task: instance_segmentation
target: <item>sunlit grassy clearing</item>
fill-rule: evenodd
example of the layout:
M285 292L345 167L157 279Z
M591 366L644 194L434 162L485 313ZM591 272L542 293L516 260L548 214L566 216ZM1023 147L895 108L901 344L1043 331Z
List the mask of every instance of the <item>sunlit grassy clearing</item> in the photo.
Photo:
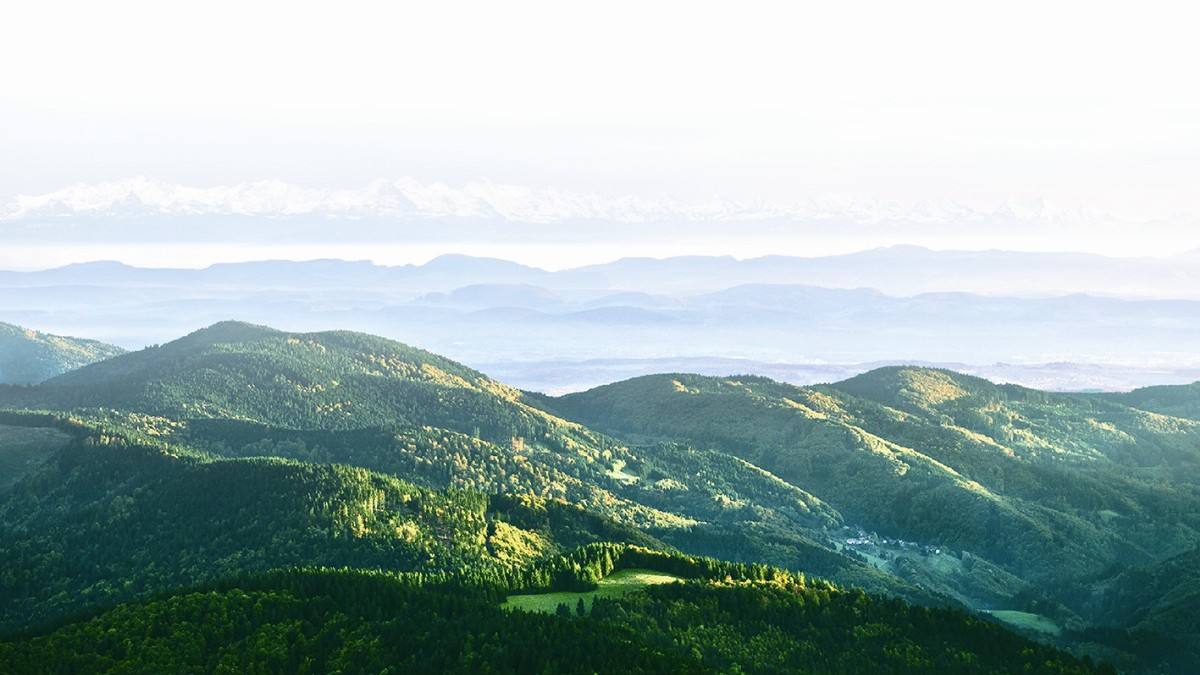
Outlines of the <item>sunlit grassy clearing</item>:
M1013 610L993 610L988 613L1004 622L1017 627L1058 636L1061 632L1061 628L1049 618L1037 614Z
M617 571L598 582L598 587L595 591L581 592L557 592L538 594L509 595L501 607L505 609L515 609L535 612L554 613L560 604L565 604L573 613L580 598L584 599L585 609L590 610L595 597L618 597L647 586L682 581L680 577L645 569L626 569Z

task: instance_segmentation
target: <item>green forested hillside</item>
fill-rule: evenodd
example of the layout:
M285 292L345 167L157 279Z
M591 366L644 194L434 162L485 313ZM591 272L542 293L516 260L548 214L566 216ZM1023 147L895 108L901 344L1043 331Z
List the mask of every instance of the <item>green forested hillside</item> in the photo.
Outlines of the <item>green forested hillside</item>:
M343 571L295 570L232 580L217 585L126 606L31 637L0 644L0 658L14 673L99 672L589 672L772 673L894 672L967 673L1087 673L1104 671L960 612L916 608L761 567L738 566L619 547L599 545L527 570L522 579L548 578L549 569L577 570L575 583L584 586L614 570L634 566L660 570L689 580L615 598L597 599L588 612L563 606L556 615L500 610L499 601L514 585L500 578L477 584L454 578L436 582L405 576Z
M382 338L351 332L292 334L243 323L225 321L167 344L131 353L58 377L30 391L9 390L5 399L31 407L57 408L108 407L178 419L207 418L251 420L278 427L301 429L353 429L385 423L407 422L448 428L506 442L514 436L537 437L548 434L555 421L520 404L519 392L442 357ZM573 435L573 426L561 424L553 441Z
M36 471L54 452L71 441L71 436L58 428L32 425L13 426L0 423L0 495L17 483L28 474Z
M1200 638L1200 547L1149 566L1123 571L1106 584L1106 592L1095 612L1099 616L1111 617L1113 625L1130 625L1143 629L1164 633L1177 632L1181 639ZM1200 640L1191 639L1193 644L1200 644Z
M1200 382L1188 385L1147 387L1122 394L1110 394L1107 398L1141 409L1171 416L1180 416L1200 420Z
M827 387L797 387L755 377L715 378L685 375L649 376L555 399L540 399L547 409L634 442L655 442L670 438L726 451L768 470L836 508L848 522L891 539L948 549L951 556L911 556L902 548L867 541L861 548L890 556L876 562L895 574L951 582L964 599L996 607L1054 593L1063 580L1092 578L1115 566L1142 566L1192 548L1200 537L1200 422L1141 411L1101 397L1049 394L929 369L893 367ZM1089 613L1086 604L1064 594L1056 619L1075 624Z
M838 512L796 487L744 461L710 449L669 443L636 449L529 405L523 394L441 357L381 338L348 332L290 334L259 326L226 321L168 344L125 355L66 375L38 387L0 389L0 405L66 410L136 438L159 440L224 457L274 456L363 466L437 488L455 487L564 499L695 552L814 569L842 582L934 604L948 600L837 552L829 545L826 529L841 526Z
M1076 590L1083 602L1087 602L1096 626L1082 631L1077 638L1080 642L1107 644L1111 647L1097 652L1132 671L1152 667L1161 672L1200 672L1200 547L1151 565L1119 570L1113 575L1079 584Z
M136 444L104 432L80 436L0 499L0 630L37 623L46 619L195 582L292 565L324 565L441 572L463 568L518 565L593 541L624 541L663 546L645 534L567 504L532 497L503 497L462 490L435 491L361 468L258 457L232 460L206 458L171 446Z
M399 630L437 630L436 624L355 616L343 597L255 587L255 575L279 568L320 566L405 572L402 585L421 604L449 584L471 588L465 597L487 598L463 629L494 659L572 671L546 648L522 657L498 647L514 624L575 640L572 626L589 623L589 645L626 645L648 669L727 672L853 671L859 669L1001 672L1029 663L1056 673L1086 667L1021 642L989 620L934 613L950 623L919 624L930 616L901 603L784 581L785 589L728 585L658 588L598 603L586 617L518 618L484 635L504 594L516 588L585 590L614 556L583 560L565 551L594 542L623 542L759 565L764 563L929 607L987 610L1031 635L1138 669L1169 670L1192 661L1171 627L1186 635L1193 552L1200 540L1200 421L1144 410L1112 396L1048 394L930 369L889 367L831 386L797 387L754 377L648 376L557 399L517 391L442 357L380 338L348 332L297 334L228 321L151 349L111 358L31 387L0 387L0 466L13 470L0 484L0 629L42 636L5 647L24 664L49 651L61 656L102 629L121 638L83 651L75 667L109 668L128 647L147 665L174 657L154 635L130 643L128 631L151 615L177 627L188 669L244 668L253 663L368 664L407 658L378 644ZM218 632L194 613L208 601L239 616ZM66 616L132 601L88 622L65 624ZM397 645L444 649L418 635ZM448 660L446 669L479 669L480 662ZM883 612L876 628L862 613ZM1007 646L991 651L975 638Z
M36 384L71 370L123 353L121 348L96 341L47 334L0 322L0 384Z

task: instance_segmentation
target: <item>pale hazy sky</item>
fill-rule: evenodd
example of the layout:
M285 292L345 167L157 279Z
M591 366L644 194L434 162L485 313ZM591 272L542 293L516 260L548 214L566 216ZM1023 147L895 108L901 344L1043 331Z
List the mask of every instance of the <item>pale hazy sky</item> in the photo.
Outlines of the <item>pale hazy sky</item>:
M207 188L270 180L319 190L356 189L380 179L408 178L457 188L482 181L578 194L704 203L720 198L744 204L785 205L830 198L915 205L950 202L988 211L1003 203L1042 200L1064 211L1102 214L1094 236L1080 223L1043 240L1038 229L1012 234L1012 248L1057 248L1164 255L1200 246L1200 89L1195 82L1200 49L1192 3L1004 2L755 3L641 2L389 2L41 2L6 5L0 42L0 213L20 195L41 195L72 186L143 177L166 184ZM136 257L134 248L85 242L59 250L14 237L0 250L0 266L41 254L47 264L68 257ZM892 228L860 242L1006 246L1002 222L947 236ZM498 236L444 242L445 249L524 254L527 262L562 258L553 246L507 242ZM654 254L708 252L727 244L682 241L665 230L656 242L611 240L603 251ZM796 230L781 245L809 251L849 247L851 240L804 248L811 231ZM225 257L211 242L183 262ZM425 241L404 255L424 255L442 245ZM738 253L773 247L763 238ZM0 242L14 228L0 219Z

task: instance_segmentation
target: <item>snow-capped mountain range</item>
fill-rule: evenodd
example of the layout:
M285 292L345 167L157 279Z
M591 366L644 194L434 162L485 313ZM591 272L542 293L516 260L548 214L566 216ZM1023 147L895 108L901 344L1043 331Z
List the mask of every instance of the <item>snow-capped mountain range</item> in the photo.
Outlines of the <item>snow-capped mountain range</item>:
M321 218L348 219L421 217L499 220L533 224L554 224L570 222L603 222L629 224L671 222L834 222L864 225L921 224L928 226L1019 223L1061 227L1100 226L1112 223L1116 219L1098 210L1060 207L1044 200L1006 201L982 209L951 201L906 203L841 196L812 197L791 204L751 203L720 199L694 203L670 197L611 196L479 181L455 187L439 182L426 183L410 178L376 180L358 189L310 188L272 179L226 186L195 187L138 177L115 181L77 184L44 194L15 196L0 206L0 222L35 222L74 218L142 218L156 216L234 216L260 218Z

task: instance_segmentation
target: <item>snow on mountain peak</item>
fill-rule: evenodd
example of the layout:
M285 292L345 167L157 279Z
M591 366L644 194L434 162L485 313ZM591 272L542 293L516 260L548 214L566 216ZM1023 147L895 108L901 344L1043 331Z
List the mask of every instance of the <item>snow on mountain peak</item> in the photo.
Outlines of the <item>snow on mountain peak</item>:
M235 216L265 218L314 217L336 219L445 217L541 224L592 222L624 224L710 222L803 222L887 226L913 224L957 229L974 224L1016 222L1055 225L1102 224L1111 217L1095 211L1054 207L1042 200L1004 202L985 210L950 201L905 203L843 196L815 197L792 204L748 203L719 199L696 203L666 198L611 196L479 181L453 186L438 182L426 183L410 178L376 180L360 188L338 189L311 188L276 180L263 180L227 186L195 187L139 177L89 184L81 183L40 195L21 195L0 206L0 222L33 222L85 217L115 219L160 216Z

